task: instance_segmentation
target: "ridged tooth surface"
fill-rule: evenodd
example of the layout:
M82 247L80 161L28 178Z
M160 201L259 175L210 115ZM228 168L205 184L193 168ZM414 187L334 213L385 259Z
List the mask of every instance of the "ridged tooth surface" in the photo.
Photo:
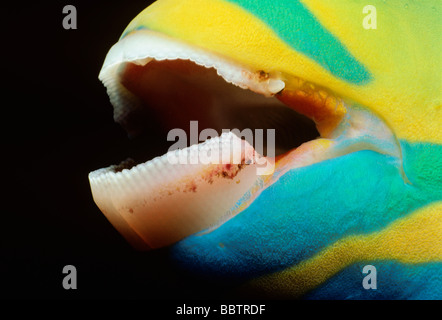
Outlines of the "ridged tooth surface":
M253 184L257 178L254 149L248 143L229 133L209 140L204 143L180 150L172 151L165 155L128 169L121 169L124 165L107 167L90 173L89 178L94 200L108 219L126 238L133 245L139 249L155 248L171 244L187 236L215 225L221 218L226 219L225 214ZM224 161L215 161L213 157L210 164L170 164L171 155L182 155L190 161L202 153L210 151L214 154L218 151ZM239 153L240 163L231 164L232 155Z

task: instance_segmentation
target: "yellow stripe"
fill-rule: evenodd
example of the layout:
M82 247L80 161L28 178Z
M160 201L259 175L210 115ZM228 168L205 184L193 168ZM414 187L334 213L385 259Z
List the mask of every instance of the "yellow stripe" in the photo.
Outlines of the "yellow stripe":
M334 78L325 72L316 63L293 50L260 20L237 5L220 0L163 0L155 3L143 11L130 23L125 32L135 29L140 26L145 26L152 30L161 32L173 37L218 53L256 69L270 72L276 70L290 73L293 65L302 64L304 70L299 76L305 79L313 79L315 75L328 76L330 80Z
M279 71L283 76L290 77L294 75L326 87L342 95L367 106L383 117L392 127L399 139L440 143L442 139L442 114L441 101L442 79L439 71L442 67L440 33L436 31L441 26L438 11L441 7L439 0L427 5L417 2L405 7L401 1L389 1L388 4L377 0L373 3L378 9L378 30L365 30L362 25L363 16L362 9L367 3L361 1L351 1L344 6L338 1L322 1L304 0L305 5L316 15L323 25L339 38L342 42L374 76L374 82L362 87L350 84L335 78L312 60L297 52L279 38L269 27L256 17L235 4L220 0L163 0L155 3L144 11L131 22L126 31L133 30L141 25L225 56L231 59L245 64L251 68L268 72Z
M413 264L431 262L442 261L442 202L438 202L421 209L411 215L396 221L382 231L367 235L360 235L350 236L335 243L310 259L283 271L256 279L249 284L253 287L259 287L265 290L282 296L299 297L320 285L337 273L350 265L359 261L388 260L395 260L400 262Z
M442 143L442 76L440 71L442 67L441 52L442 48L440 11L442 7L440 0L408 2L406 6L402 0L374 0L369 3L377 8L377 30L367 30L363 28L362 23L364 16L362 10L368 3L364 1L347 1L344 6L341 1L301 0L326 28L337 37L374 76L375 81L356 93L356 101L368 106L386 119L400 139L406 139L411 142L422 141L437 143ZM336 87L337 92L344 93L345 87Z

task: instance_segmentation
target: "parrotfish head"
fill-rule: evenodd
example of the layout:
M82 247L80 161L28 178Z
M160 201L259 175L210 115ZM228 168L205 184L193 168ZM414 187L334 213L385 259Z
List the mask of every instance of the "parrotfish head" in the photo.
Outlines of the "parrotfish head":
M107 55L99 77L106 87L114 110L114 118L133 136L145 133L153 140L173 141L183 133L191 142L171 151L169 143L156 147L146 146L149 161L138 164L131 160L89 173L94 200L106 217L135 248L145 250L169 246L173 256L180 265L198 275L261 289L272 296L319 298L441 298L442 222L442 123L441 104L442 80L440 1L412 2L406 5L401 1L372 1L368 9L365 1L261 0L160 0L148 7L131 22ZM372 264L384 273L384 288L370 291L362 285L363 267Z

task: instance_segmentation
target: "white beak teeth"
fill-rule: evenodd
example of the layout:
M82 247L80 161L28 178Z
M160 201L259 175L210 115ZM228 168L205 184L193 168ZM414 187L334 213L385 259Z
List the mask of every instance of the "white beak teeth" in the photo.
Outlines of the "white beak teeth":
M164 60L174 60L179 59L192 61L196 64L208 68L214 68L221 77L227 82L235 85L241 88L250 90L268 97L272 96L285 88L285 83L274 75L271 75L263 71L248 70L242 65L228 60L218 55L176 40L165 35L145 30L141 30L128 35L115 44L108 53L102 68L100 72L99 77L106 87L111 101L114 107L114 119L119 123L129 111L136 108L137 100L125 87L121 85L118 70L119 65L129 62L139 65L145 65L154 59L159 61Z
M199 231L215 226L229 218L238 202L252 187L258 179L258 174L271 174L259 170L270 167L262 162L270 163L267 158L258 156L252 147L232 133L211 139L202 144L190 147L177 152L172 152L130 169L121 170L121 166L112 166L89 173L89 179L94 199L97 205L114 226L136 249L149 249L169 245ZM114 120L123 124L127 114L139 107L140 103L139 99L120 83L120 66L129 62L144 66L153 59L160 61L181 59L193 61L197 65L216 69L217 73L227 82L269 97L284 89L285 82L263 71L249 70L241 64L227 60L221 56L173 39L167 36L147 30L141 30L126 36L113 46L107 56L99 76L105 85L114 108ZM220 144L228 144L234 149L242 149L242 161L239 165L209 164L205 163L189 164L173 163L169 160L183 155L192 159L196 149L217 151Z
M208 140L204 143L177 151L171 151L167 154L131 168L121 170L124 165L101 169L90 173L89 178L94 201L114 226L134 247L145 250L169 245L197 232L214 226L228 218L229 211L251 187L257 179L257 166L255 162L255 152L252 146L232 133ZM207 152L209 148L214 153L219 152L221 159L219 164L192 164L170 163L170 154L184 153L191 160L197 157L200 150ZM240 164L230 164L231 156L225 152L233 154L234 158L240 152ZM223 159L228 159L229 163L225 164Z

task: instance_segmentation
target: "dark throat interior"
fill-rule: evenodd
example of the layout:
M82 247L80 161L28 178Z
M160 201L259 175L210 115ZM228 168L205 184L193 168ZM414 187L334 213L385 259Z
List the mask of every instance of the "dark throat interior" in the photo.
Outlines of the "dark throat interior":
M152 61L143 66L127 63L121 67L120 75L121 83L140 100L140 107L128 115L121 123L131 137L130 142L131 157L138 163L143 162L166 153L175 141L167 141L167 135L170 130L177 128L185 130L188 138L187 146L190 146L190 121L198 121L198 133L207 128L215 129L220 134L223 129L237 129L241 131L248 128L253 132L261 128L265 134L267 129L275 129L275 154L279 155L295 148L303 143L317 138L319 134L313 121L289 108L273 97L269 98L253 92L228 83L217 74L215 69L202 67L185 60L168 60L166 61ZM266 135L264 135L264 156L266 153Z

